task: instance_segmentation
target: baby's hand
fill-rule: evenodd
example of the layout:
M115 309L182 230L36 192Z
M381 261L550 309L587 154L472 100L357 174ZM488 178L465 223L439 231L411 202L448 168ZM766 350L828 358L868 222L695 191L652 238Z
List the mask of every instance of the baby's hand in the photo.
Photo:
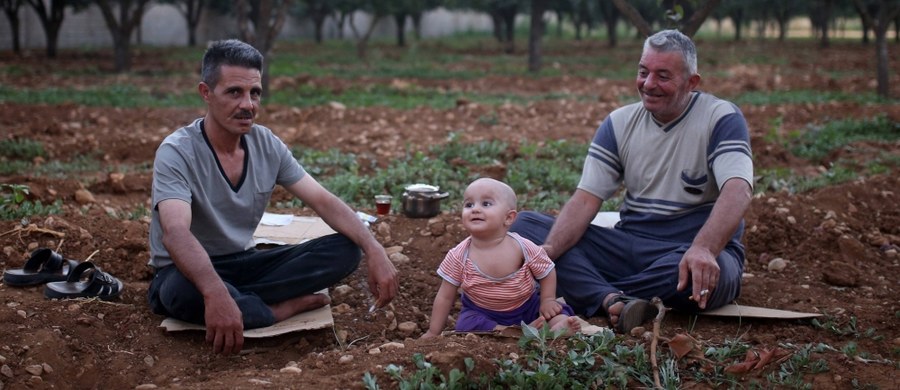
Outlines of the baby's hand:
M560 303L554 299L547 299L542 301L540 307L540 313L545 319L549 320L562 312L562 307Z
M420 338L421 339L427 339L437 337L440 335L438 334L433 333L430 331L425 332Z

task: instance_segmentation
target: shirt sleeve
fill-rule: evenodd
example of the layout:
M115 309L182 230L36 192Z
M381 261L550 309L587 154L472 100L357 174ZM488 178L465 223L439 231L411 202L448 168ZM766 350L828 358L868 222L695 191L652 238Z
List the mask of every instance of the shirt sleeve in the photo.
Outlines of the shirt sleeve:
M532 241L520 236L516 238L522 243L525 253L525 265L538 280L542 279L545 277L554 269L555 265L550 259L543 247L536 245Z
M179 199L190 203L192 199L188 178L185 176L188 171L188 164L183 155L172 145L167 143L162 143L158 149L154 161L153 170L154 170L151 194L152 202L152 207L154 210L161 201L169 199Z
M437 270L438 275L451 284L458 287L462 284L463 265L464 267L463 257L466 251L470 238L468 238L462 242L448 252Z
M597 130L591 143L584 163L580 180L576 187L604 200L611 198L620 187L624 171L618 152L618 144L615 137L612 116L606 118Z
M736 106L730 104L726 106L734 111L723 116L717 121L713 129L707 153L709 162L712 168L712 172L720 190L726 181L732 178L742 178L753 188L753 165L748 126L745 119Z

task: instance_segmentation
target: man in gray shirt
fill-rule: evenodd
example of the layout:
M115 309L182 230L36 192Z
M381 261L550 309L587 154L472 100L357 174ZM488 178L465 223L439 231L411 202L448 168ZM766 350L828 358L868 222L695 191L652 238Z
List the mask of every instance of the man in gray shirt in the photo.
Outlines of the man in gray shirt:
M627 333L657 314L648 300L658 296L668 307L689 313L720 307L733 301L739 294L745 253L741 242L744 214L750 205L753 181L753 168L748 126L737 105L698 90L701 78L697 68L697 50L690 38L676 30L663 30L646 39L638 67L636 86L642 101L614 110L600 125L591 143L578 186L557 217L531 212L521 212L511 230L543 246L557 265L558 291L579 315L593 316L605 314L616 331ZM612 229L590 225L604 201L611 198L621 187L625 190L620 222Z
M254 47L237 40L213 41L204 55L198 92L207 105L207 114L168 136L159 146L154 163L150 241L151 258L149 264L157 271L148 291L149 305L155 313L205 325L215 353L231 354L240 351L243 344L242 330L268 326L302 312L330 304L328 296L316 292L333 285L353 272L365 253L369 286L379 308L389 303L398 293L398 274L380 244L346 204L323 187L301 167L286 145L267 128L254 123L262 93L261 77L263 57ZM254 249L252 236L266 208L277 183L315 211L336 233L296 245L289 245L263 251Z

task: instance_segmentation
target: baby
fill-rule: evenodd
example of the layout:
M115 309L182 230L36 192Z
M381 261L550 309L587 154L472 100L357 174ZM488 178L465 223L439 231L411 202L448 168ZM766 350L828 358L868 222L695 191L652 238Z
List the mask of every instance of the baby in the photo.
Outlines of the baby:
M581 326L572 309L556 300L556 275L553 263L542 248L530 241L507 230L516 218L517 197L511 187L495 179L481 178L471 183L464 192L462 224L470 236L449 251L437 271L443 280L434 301L429 330L421 337L428 338L440 335L446 323L459 289L462 306L455 328L459 332L494 331L525 322L540 329L547 322L553 331L564 330L567 335L580 331Z

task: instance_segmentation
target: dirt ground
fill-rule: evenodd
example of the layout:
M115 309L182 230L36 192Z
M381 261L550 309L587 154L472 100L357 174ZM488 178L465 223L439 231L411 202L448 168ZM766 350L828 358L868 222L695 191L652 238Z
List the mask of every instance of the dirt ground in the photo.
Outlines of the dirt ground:
M401 247L408 260L396 264L401 274L401 294L388 309L369 314L364 266L345 281L350 292L332 293L335 328L262 339L248 339L241 355L214 356L201 331L169 334L158 328L162 318L149 312L145 297L151 270L147 267L149 219L131 220L116 216L149 204L150 172L103 173L122 164L150 166L157 144L174 129L203 114L198 109L110 108L67 104L47 106L0 101L2 138L29 138L43 143L50 160L69 161L79 156L98 156L106 169L87 177L45 177L26 172L0 179L0 183L28 184L34 200L50 203L60 198L64 205L62 214L30 219L28 229L18 221L0 221L0 268L20 268L34 248L50 247L75 260L88 258L126 283L125 292L117 302L44 300L41 287L21 288L0 285L0 388L361 388L364 372L376 374L382 387L392 387L383 367L393 363L410 367L413 353L422 352L442 368L459 367L466 356L475 359L477 372L492 372L495 360L519 351L513 339L477 336L417 340L425 330L439 280L434 271L447 250L464 237L457 214L445 213L428 220L392 215L372 227L384 247ZM848 334L817 328L810 321L721 318L668 313L660 330L665 339L684 332L710 346L738 338L762 349L824 343L839 349L855 344L865 360L834 352L812 354L828 363L827 371L804 377L816 389L853 388L860 384L896 390L900 345L900 177L894 172L800 194L770 191L754 198L746 220L747 264L740 304L825 314L837 329L852 329ZM541 78L491 76L472 80L366 79L366 83L529 95L558 91L599 94L598 101L560 100L492 107L462 102L449 110L266 106L258 121L270 127L289 144L339 149L374 157L381 165L403 152L406 141L423 148L446 141L448 133L459 130L465 143L494 138L508 141L557 139L588 140L603 117L621 103L617 95L632 89L632 83L572 76ZM725 97L748 91L807 89L849 93L874 90L874 48L844 44L821 51L811 45L771 46L756 49L788 58L783 65L719 65L714 61L701 63L705 76L702 89ZM895 101L882 104L831 102L741 107L750 124L756 169L781 167L813 176L837 159L866 160L884 153L900 156L900 143L857 143L820 161L802 160L771 139L773 122L782 120L781 133L838 119L865 118L881 113L900 122L900 107ZM40 56L17 58L1 55L2 65L19 64L24 71L0 73L0 84L32 87L94 85L113 79L70 72L65 78L52 75L55 71L76 69L83 59L63 52L59 61L46 65ZM149 89L192 89L196 79L189 71L165 86L149 85L141 75L159 65L150 57L136 59L134 74L117 78ZM273 79L274 87L310 83L341 90L351 82L332 78L297 77ZM774 364L742 374L740 383L763 382ZM893 78L900 74L900 47L891 47ZM493 112L498 120L488 125L478 119ZM683 377L684 388L706 387ZM274 210L312 216L305 209ZM592 324L606 326L605 318L590 318ZM625 335L623 343L647 342ZM900 87L894 82L892 94L900 97ZM783 268L769 265L780 257Z

